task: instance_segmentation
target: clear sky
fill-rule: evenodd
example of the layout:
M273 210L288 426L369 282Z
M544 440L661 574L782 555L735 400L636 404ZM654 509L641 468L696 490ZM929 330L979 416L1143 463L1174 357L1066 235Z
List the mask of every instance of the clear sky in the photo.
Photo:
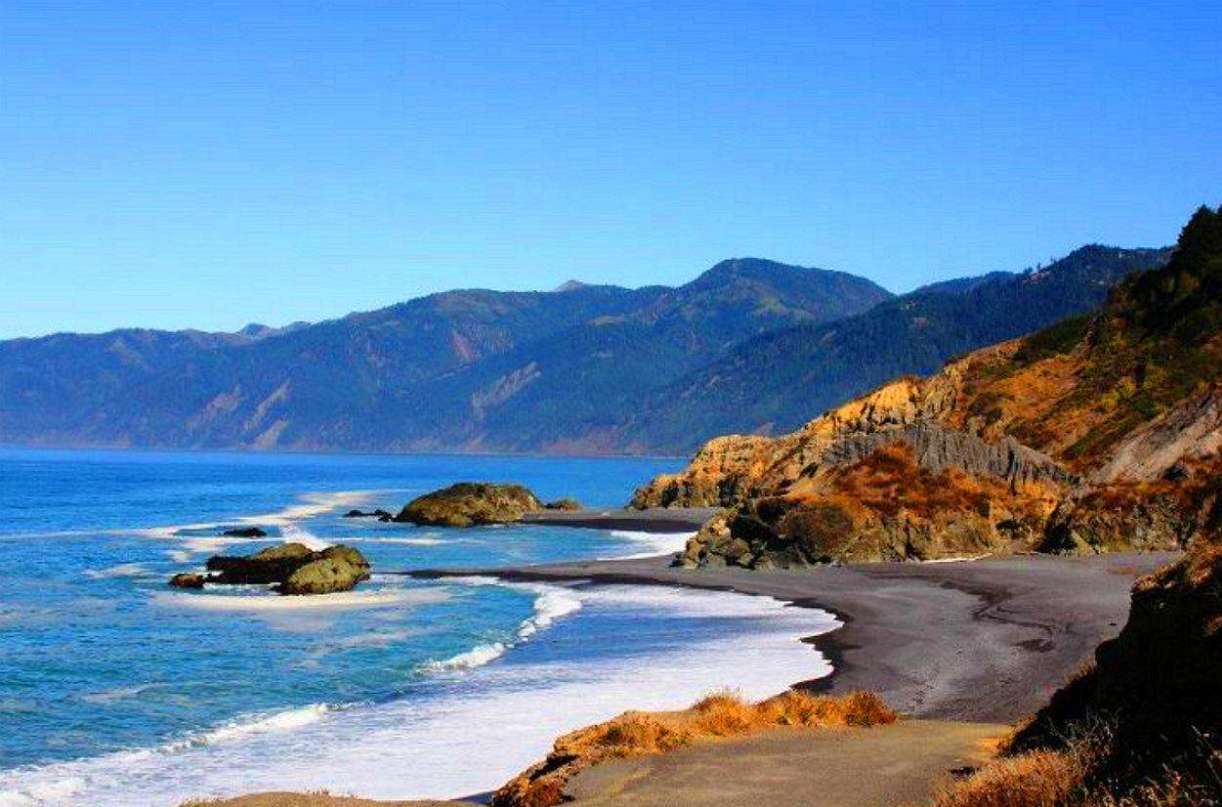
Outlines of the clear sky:
M569 278L629 285L684 282L723 257L756 256L859 273L899 292L938 278L1025 267L1091 241L1130 246L1169 244L1195 205L1222 203L1222 3L910 3L548 2L72 2L4 0L0 4L0 338L131 325L233 330L252 320L273 324L332 317L452 287L550 288Z

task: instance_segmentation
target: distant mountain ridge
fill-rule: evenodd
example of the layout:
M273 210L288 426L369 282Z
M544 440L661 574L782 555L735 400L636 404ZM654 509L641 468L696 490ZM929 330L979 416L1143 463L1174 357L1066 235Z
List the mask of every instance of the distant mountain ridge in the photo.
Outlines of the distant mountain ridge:
M587 453L684 453L717 432L783 431L821 409L901 373L929 373L951 355L1027 332L1098 305L1115 282L1132 271L1165 262L1167 250L1126 250L1091 245L1035 273L999 273L947 281L898 298L870 281L849 274L749 258L724 260L684 286L630 288L569 282L552 292L449 291L320 323L271 328L253 323L235 334L127 329L92 335L65 334L0 342L0 443L27 445L237 449Z
M538 450L542 445L505 431L491 433L480 427L496 411L522 411L518 418L547 418L551 409L572 409L566 396L588 400L599 417L620 390L656 385L669 377L665 365L694 370L742 339L797 324L826 322L863 311L892 295L872 282L846 274L745 258L721 263L685 286L639 289L567 283L561 292L450 291L322 323L271 330L256 326L231 334L122 330L96 335L61 334L0 342L0 442L19 444L212 448L375 450ZM549 396L545 389L555 382L561 394ZM518 428L512 418L502 429Z

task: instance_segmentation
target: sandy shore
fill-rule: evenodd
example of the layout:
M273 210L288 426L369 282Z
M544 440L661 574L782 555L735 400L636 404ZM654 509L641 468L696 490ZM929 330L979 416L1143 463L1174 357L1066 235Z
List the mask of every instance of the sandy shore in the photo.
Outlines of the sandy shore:
M1082 557L1023 556L963 562L915 564L887 564L766 571L731 569L688 570L669 568L668 558L586 562L510 568L415 571L417 577L480 574L515 580L680 585L766 596L834 612L845 627L811 640L831 660L836 670L829 680L814 684L836 693L862 689L878 692L896 709L917 717L991 723L1012 722L1033 712L1088 659L1099 642L1116 634L1127 616L1131 581L1176 557L1165 553Z
M523 522L544 525L656 533L664 534L696 532L714 514L718 512L717 508L676 508L644 511L611 508L607 509L572 511L548 511L525 514Z

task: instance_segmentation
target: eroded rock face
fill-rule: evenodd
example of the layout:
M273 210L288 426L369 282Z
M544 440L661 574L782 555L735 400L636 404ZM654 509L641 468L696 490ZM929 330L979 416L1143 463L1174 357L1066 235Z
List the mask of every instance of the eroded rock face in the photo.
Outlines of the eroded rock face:
M207 561L206 568L213 573L206 577L199 575L175 575L170 584L185 587L202 587L205 582L219 584L277 584L278 593L289 595L324 594L351 590L358 583L370 577L370 565L358 550L344 545L336 545L320 551L313 551L299 543L288 543L266 549L249 556L214 556Z
M517 522L527 513L543 510L545 506L530 490L520 485L464 482L419 497L408 503L393 520L397 521L432 526L466 527L487 524Z
M747 493L706 525L675 562L683 566L730 564L750 568L795 566L815 563L920 560L1034 548L1042 534L1042 524L1076 479L1054 460L1009 438L991 444L978 436L916 417L910 384L904 381L866 405L848 406L805 428L797 444L791 440L778 447L773 463L748 485ZM895 403L894 411L880 404Z
M1021 550L1076 552L1184 548L1200 531L1202 504L1192 497L1222 446L1222 392L1215 382L1117 441L1096 466L1065 458L1092 453L1081 434L1019 418L1025 407L1037 410L1049 394L1071 402L1084 359L1076 352L1020 367L1021 339L973 353L926 379L901 378L819 417L796 432L776 438L731 435L710 441L681 473L660 476L635 492L633 507L722 506L734 513L713 518L675 561L680 565L787 566L830 561L908 560ZM1004 430L1015 422L1036 448ZM1183 481L1195 473L1196 489ZM1083 420L1098 431L1099 422Z
M1213 385L1138 429L1119 445L1109 461L1091 475L1091 482L1098 485L1121 482L1148 482L1166 478L1175 466L1215 456L1222 450L1222 387Z

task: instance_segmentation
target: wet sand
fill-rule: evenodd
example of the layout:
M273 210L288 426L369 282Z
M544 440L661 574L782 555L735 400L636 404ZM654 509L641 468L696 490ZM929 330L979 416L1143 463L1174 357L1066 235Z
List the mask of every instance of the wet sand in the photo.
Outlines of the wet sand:
M522 522L542 525L658 533L664 534L696 532L719 509L715 508L678 508L641 511L629 509L608 508L576 511L547 511L525 514Z

